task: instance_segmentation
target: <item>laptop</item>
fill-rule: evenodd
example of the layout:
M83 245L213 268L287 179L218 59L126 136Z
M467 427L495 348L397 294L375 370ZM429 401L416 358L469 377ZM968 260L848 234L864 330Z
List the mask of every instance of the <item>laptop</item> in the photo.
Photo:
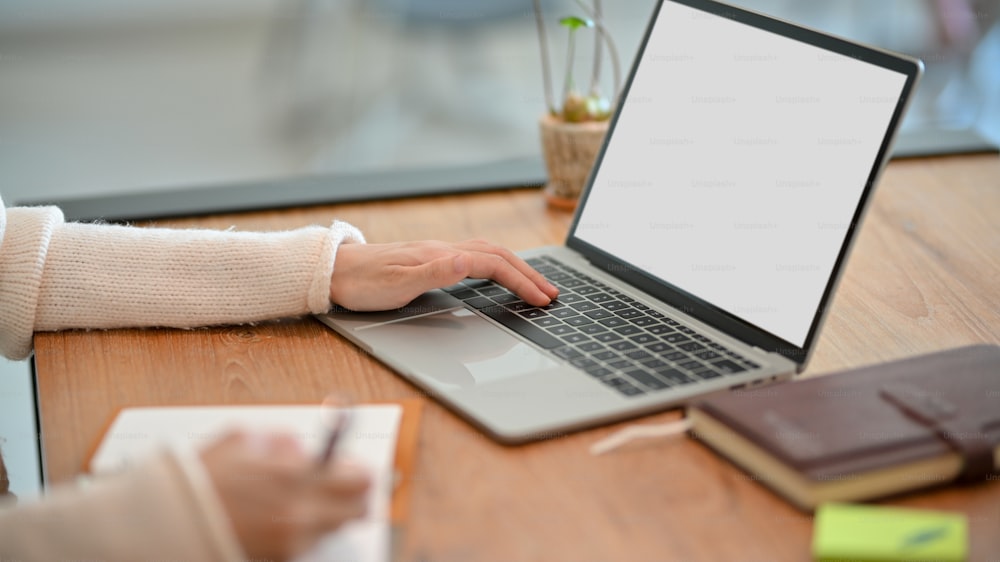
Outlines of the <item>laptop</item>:
M455 286L426 293L405 307L388 312L356 313L337 308L319 319L502 443L522 443L679 406L706 395L788 379L803 369L818 339L823 319L923 63L712 0L662 0L656 7L564 244L519 253L562 290L557 300L545 308L532 307L491 281L468 279Z

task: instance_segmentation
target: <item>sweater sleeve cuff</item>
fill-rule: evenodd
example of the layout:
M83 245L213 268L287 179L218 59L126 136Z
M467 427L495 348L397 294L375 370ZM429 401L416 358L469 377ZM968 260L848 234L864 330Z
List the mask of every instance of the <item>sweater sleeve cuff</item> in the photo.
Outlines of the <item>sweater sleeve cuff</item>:
M221 500L204 466L194 450L176 447L170 450L170 454L179 469L190 492L190 499L197 507L197 511L202 517L202 523L209 540L220 560L233 561L247 560L233 528L231 521L226 513Z
M330 308L330 285L336 259L337 251L340 245L346 243L365 243L364 237L360 230L348 223L338 220L333 222L322 245L321 252L322 258L321 262L322 266L317 268L315 276L310 286L308 298L308 305L311 312L315 314L321 314L327 312Z
M0 354L13 359L24 359L30 354L42 276L50 241L54 231L64 220L62 212L53 207L13 208L6 211L7 224L4 232L0 232L0 282Z

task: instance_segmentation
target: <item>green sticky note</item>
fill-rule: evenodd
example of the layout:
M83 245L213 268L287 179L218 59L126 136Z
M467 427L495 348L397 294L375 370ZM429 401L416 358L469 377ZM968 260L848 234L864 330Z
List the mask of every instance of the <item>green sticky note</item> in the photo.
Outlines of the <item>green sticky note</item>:
M824 503L815 512L812 552L814 559L821 562L848 561L857 562L910 561L914 562L931 561L949 562L966 560L968 553L968 530L965 515L947 512L837 503Z

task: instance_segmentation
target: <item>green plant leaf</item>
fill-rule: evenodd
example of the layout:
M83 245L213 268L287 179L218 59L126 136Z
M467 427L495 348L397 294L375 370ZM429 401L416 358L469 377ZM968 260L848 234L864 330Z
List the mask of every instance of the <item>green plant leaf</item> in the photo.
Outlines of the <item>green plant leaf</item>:
M560 24L572 30L574 30L583 27L594 27L594 22L591 20L582 18L575 16L568 16L559 20Z

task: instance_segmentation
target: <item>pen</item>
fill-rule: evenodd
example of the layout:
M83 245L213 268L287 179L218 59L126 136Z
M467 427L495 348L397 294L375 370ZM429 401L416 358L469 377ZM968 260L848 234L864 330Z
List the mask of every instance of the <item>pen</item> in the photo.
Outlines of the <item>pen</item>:
M351 413L349 408L340 408L336 410L336 420L330 429L322 452L318 458L318 466L321 468L332 462L338 444L343 437L350 422Z

